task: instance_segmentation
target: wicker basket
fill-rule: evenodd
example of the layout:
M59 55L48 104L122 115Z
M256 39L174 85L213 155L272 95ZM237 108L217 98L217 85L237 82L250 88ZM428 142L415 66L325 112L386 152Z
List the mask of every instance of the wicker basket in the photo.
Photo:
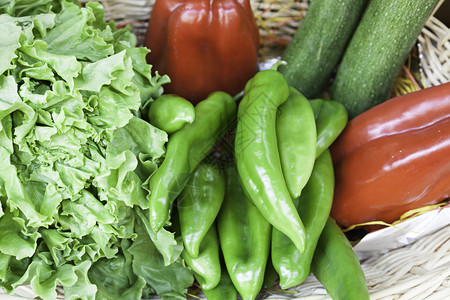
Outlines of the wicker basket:
M388 228L376 233L378 237L372 244L376 243L377 249L369 244L363 248L356 246L355 251L360 257L362 267L365 274L371 300L406 299L448 299L450 294L450 207L436 210L398 224L398 228ZM268 299L330 299L322 285L312 274L305 282L295 288L287 291L291 294L286 295L286 291L277 290L271 291ZM395 242L385 240L387 236L395 236ZM379 239L383 239L383 248L380 249ZM411 230L404 230L407 228L414 228Z
M419 37L419 43L421 46L420 50L422 54L421 64L426 82L429 86L442 84L450 81L450 29L438 19L434 17L431 17Z
M371 255L361 260L362 265L372 299L450 299L450 226L446 225L410 244L382 253ZM277 1L267 0L251 0L255 15L260 29L261 41L261 59L279 56L292 38L307 10L309 0L281 0ZM450 29L434 17L430 17L419 37L417 47L419 63L419 71L414 74L407 72L406 76L419 87L425 87L442 84L450 81ZM139 45L144 45L148 19L155 0L98 0L103 4L105 11L105 18L115 20L118 27L130 25L132 30L137 35ZM311 275L306 281L294 289L283 291L275 289L261 293L260 298L275 299L330 299L320 283ZM16 292L20 299L36 297L30 288L26 286L18 288ZM0 299L19 299L14 296L1 295ZM406 92L411 91L407 88L400 91Z

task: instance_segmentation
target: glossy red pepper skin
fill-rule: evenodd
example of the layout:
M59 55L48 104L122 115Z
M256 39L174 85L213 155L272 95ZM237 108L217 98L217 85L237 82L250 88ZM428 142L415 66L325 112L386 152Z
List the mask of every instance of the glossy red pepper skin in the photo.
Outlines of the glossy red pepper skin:
M337 162L355 149L371 140L384 136L395 134L426 126L448 117L450 113L450 83L446 83L394 98L370 109L362 115L351 120L338 138L336 142L331 148L334 162Z
M157 0L154 5L147 29L146 46L152 51L148 56L149 61L159 73L168 75L172 81L165 86L166 92L176 94L196 103L204 98L213 91L223 91L233 95L239 93L244 87L246 83L257 71L257 60L259 44L259 30L249 0Z
M336 186L331 215L341 225L345 227L371 221L382 221L391 223L399 219L402 214L410 210L437 203L450 197L450 83L389 100L351 120L348 126L332 147L336 173Z

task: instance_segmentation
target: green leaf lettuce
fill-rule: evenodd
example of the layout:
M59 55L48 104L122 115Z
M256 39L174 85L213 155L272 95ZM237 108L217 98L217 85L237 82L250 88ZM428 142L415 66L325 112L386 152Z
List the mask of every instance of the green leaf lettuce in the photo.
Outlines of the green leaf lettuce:
M127 27L118 30L112 22L105 22L103 8L99 3L89 2L83 8L73 1L27 0L0 1L0 132L0 241L0 288L11 294L20 285L30 285L35 293L43 299L55 299L57 286L63 287L66 299L136 299L156 293L164 298L183 299L193 280L192 273L181 260L182 243L170 232L164 229L156 234L149 229L147 211L149 194L148 181L164 158L168 134L140 118L148 105L163 92L162 86L170 80L152 71L152 66L146 63L147 48L136 47L136 38Z

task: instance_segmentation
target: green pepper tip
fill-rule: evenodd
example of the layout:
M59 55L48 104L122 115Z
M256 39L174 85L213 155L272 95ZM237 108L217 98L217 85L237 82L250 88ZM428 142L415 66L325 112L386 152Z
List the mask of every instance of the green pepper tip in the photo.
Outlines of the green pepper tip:
M195 245L191 243L185 243L185 249L189 255L193 258L197 258L199 255L199 245Z
M298 238L293 239L295 246L301 254L305 252L306 245L305 247L306 241L305 241L306 239L304 229L298 236Z
M159 222L157 221L152 218L150 218L150 224L152 229L154 233L158 233L161 229L164 226Z

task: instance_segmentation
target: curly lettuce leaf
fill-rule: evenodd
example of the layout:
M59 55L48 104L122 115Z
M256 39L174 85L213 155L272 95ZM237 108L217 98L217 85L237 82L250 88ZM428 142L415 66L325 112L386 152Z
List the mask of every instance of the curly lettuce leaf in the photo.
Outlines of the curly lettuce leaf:
M75 57L79 60L94 62L102 59L114 54L113 37L113 32L115 28L112 22L110 28L104 21L104 12L100 3L92 2L87 3L87 9L80 10L78 6L67 2L62 2L62 9L56 16L55 20L56 26L49 30L43 40L49 45L48 50L49 52L61 54Z
M36 206L36 202L33 200L35 195L39 196L40 191L34 189L36 185L32 182L21 182L17 174L17 169L14 165L10 163L10 153L4 148L0 147L0 160L4 163L0 171L0 184L5 192L6 199L5 203L9 209L17 214L21 213L26 218L20 219L26 226L36 226L48 224L44 215L40 213ZM9 226L11 230L17 231L21 229L16 222L11 223L9 220L9 225L4 225L5 231ZM5 216L1 216L0 221L7 222ZM9 253L4 251L0 242L0 250L4 253ZM18 245L13 244L4 246L8 247L12 246L15 247ZM7 237L3 242L7 244L8 240ZM18 249L18 251L23 251L23 249ZM0 227L2 227L1 222Z
M152 101L162 94L163 90L161 85L170 83L170 78L166 75L160 76L157 71L152 77L152 66L146 63L146 57L150 50L143 47L136 47L136 38L130 31L128 26L114 32L114 47L116 52L126 51L128 56L132 58L133 66L135 73L133 80L134 84L139 88L141 99L141 111L143 115L147 115L148 108Z
M14 53L20 46L19 40L22 34L21 28L16 24L8 21L11 17L7 15L0 15L0 28L3 28L0 32L0 53L3 53L0 56L0 74L3 74L7 70L15 68L11 63L12 60L18 56Z
M0 236L0 287L11 293L20 285L30 285L38 296L44 299L54 299L56 286L63 285L66 299L111 298L114 293L119 293L133 299L150 292L159 293L166 298L183 298L193 279L192 273L181 261L182 243L175 240L173 233L163 230L155 234L149 228L146 214L149 192L148 181L164 157L168 135L140 118L147 105L162 94L164 85L170 78L152 72L152 67L145 62L149 49L136 47L136 38L127 27L118 30L112 22L105 22L102 5L90 2L82 8L71 0L15 0L7 2L0 0L0 52L0 159L3 165L0 171L0 229L4 234Z
M80 90L99 92L102 86L111 86L121 93L126 92L126 87L130 86L130 82L134 74L132 67L131 58L125 56L125 51L123 51L94 62L84 64L81 76L77 78L76 84L76 88Z
M48 64L55 72L55 73L65 81L71 89L73 89L74 83L74 78L78 77L82 69L81 63L77 61L76 57L57 54L51 53L47 51L48 47L48 44L41 40L36 40L31 44L25 43L20 47L20 51L32 58Z
M26 284L30 285L35 293L44 299L53 299L57 298L56 287L59 284L73 286L78 280L74 269L78 268L68 264L62 266L57 269L52 269L45 260L38 256L36 256L28 267L24 274L10 287L14 288Z
M8 255L15 257L18 260L33 256L37 246L37 240L41 235L36 231L28 232L25 227L23 219L6 211L4 215L0 219L0 232L2 233L0 236L0 253Z
M91 261L86 260L81 263L73 268L74 273L77 277L76 283L72 285L66 285L65 286L63 282L64 290L64 295L65 299L74 300L82 299L89 300L94 300L97 292L97 286L91 282L88 276L88 272L91 265Z

